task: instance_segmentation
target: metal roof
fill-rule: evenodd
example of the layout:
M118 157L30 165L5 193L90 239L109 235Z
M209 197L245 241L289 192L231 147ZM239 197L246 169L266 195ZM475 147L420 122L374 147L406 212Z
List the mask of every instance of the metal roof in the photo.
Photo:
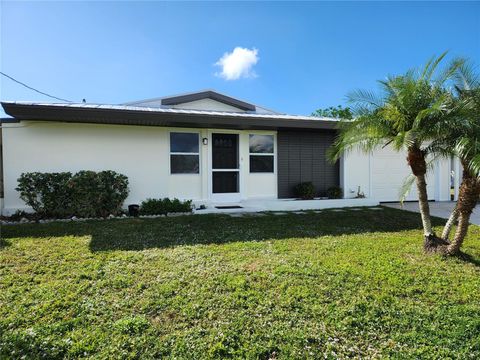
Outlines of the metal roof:
M230 96L219 92L213 89L204 89L195 92L191 92L172 95L128 102L122 104L120 105L139 106L166 108L171 108L173 105L207 98L221 102L238 108L242 110L255 113L274 114L280 114L280 113L271 109L236 98Z
M13 102L5 100L2 105L7 114L18 120L33 120L86 123L124 124L129 125L164 126L193 127L208 127L242 129L268 129L291 128L316 129L335 129L338 123L337 119L321 117L275 114L268 114L240 112L207 111L125 105L117 105L74 103Z

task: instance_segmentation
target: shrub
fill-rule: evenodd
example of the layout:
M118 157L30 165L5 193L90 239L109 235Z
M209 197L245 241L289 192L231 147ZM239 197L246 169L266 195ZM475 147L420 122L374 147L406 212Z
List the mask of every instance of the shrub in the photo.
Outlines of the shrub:
M20 198L38 214L45 217L69 217L74 215L81 217L104 217L110 214L118 214L124 201L128 195L128 178L113 171L103 171L99 172L89 171L81 171L73 175L69 172L55 173L23 173L18 180L18 186L16 190L20 192Z
M329 199L339 199L343 198L343 192L342 188L337 186L334 186L327 189L327 195Z
M169 200L169 198L159 199L153 199L149 198L141 203L140 208L140 215L164 215L168 213L188 212L192 212L192 200L182 201L178 199Z
M20 197L27 205L31 206L36 213L43 216L62 217L69 215L71 211L70 207L73 194L73 190L69 184L72 175L70 172L54 173L47 173L34 172L30 173L22 173L18 181L18 187L15 189L20 192Z
M296 196L304 200L313 199L316 193L315 188L312 182L305 182L299 184L295 186L294 191Z
M122 205L128 194L128 180L126 176L117 173L113 171L104 171L100 172L88 171L79 171L71 180L72 186L75 190L73 200L73 213L79 216L86 217L91 217L98 216L105 217L111 214L115 215L121 212Z
M18 210L9 217L8 216L8 220L13 221L19 221L23 218L27 218L27 219L32 217L32 214L30 214L22 210Z

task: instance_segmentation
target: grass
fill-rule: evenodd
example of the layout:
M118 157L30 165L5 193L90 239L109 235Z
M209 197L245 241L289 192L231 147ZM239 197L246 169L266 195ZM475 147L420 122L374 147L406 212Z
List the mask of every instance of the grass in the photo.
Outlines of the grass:
M0 253L0 358L174 358L185 359L218 358L286 359L299 358L480 358L480 227L473 225L463 250L470 255L463 259L448 259L421 253L420 215L386 208L379 211L365 209L357 211L310 213L303 215L230 217L217 215L207 215L152 219L139 219L3 226ZM443 222L435 218L435 226Z

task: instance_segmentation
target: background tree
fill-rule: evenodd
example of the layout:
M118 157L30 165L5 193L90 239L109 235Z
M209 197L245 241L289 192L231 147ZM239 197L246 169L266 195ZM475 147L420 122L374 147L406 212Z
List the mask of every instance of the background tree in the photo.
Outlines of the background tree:
M331 160L336 160L345 152L357 147L365 151L370 151L378 147L392 146L396 151L407 150L407 162L415 178L424 233L424 246L427 251L435 247L436 243L445 244L443 240L435 235L431 223L426 180L428 151L430 142L436 139L442 132L442 125L455 115L453 109L454 100L451 93L445 88L445 83L450 80L462 61L455 61L443 71L439 71L439 65L444 58L446 53L437 58L433 58L420 70L411 70L401 76L390 76L384 81L379 81L381 93L377 95L369 91L358 90L348 95L349 101L353 106L354 121L341 121L339 134L329 153Z
M340 119L351 119L353 118L353 114L352 110L348 107L343 108L340 104L336 107L330 107L322 109L318 109L311 114L312 116L323 117L328 117Z

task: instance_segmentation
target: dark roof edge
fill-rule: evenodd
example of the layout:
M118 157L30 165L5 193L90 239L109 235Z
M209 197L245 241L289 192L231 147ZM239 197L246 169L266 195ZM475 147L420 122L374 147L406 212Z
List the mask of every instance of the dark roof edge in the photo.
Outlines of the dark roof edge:
M175 105L183 103L195 101L204 99L209 98L223 103L246 111L256 111L256 106L252 104L215 92L210 90L195 93L164 98L160 101L162 105Z
M33 121L47 121L77 123L87 123L108 124L174 127L242 129L274 130L283 128L287 129L336 129L338 123L334 121L315 119L297 119L279 118L264 116L257 116L240 117L226 114L216 115L197 113L180 113L145 111L133 109L129 110L110 109L100 108L62 107L50 105L38 105L11 103L3 102L2 106L7 114L14 117L18 121L24 120Z
M20 122L20 120L15 118L16 117L12 117L10 118L0 118L0 124L5 123L16 123Z

